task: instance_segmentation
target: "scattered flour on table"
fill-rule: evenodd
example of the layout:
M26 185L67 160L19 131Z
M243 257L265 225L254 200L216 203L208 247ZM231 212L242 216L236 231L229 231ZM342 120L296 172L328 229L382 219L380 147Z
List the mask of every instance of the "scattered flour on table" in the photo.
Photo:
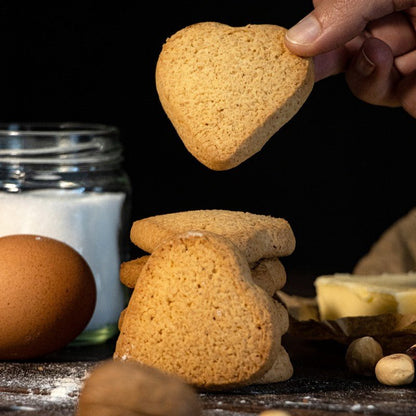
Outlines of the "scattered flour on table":
M54 384L55 387L51 387L49 394L50 399L56 401L64 399L64 400L77 397L82 386L82 380L65 377L67 378L57 379Z
M81 374L79 370L69 370L63 377L53 376L47 377L39 379L40 383L33 389L31 389L30 394L39 396L38 400L57 401L70 401L77 400L85 379L89 371L84 370Z
M2 405L13 404L17 404L21 406L38 406L42 403L46 404L50 404L74 406L78 399L84 382L88 375L91 368L87 365L65 364L51 364L47 363L36 366L23 364L17 369L13 366L13 371L7 372L12 367L5 364L0 365L0 394Z

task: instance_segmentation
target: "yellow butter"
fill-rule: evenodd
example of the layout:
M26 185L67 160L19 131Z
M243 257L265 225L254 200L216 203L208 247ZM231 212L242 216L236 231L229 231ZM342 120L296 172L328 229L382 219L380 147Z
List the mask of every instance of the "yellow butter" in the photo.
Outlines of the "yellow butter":
M370 276L343 274L338 274L322 276L318 277L315 281L316 296L321 320L332 320L344 317L371 316L387 313L416 314L416 273L410 273L406 274L386 274Z

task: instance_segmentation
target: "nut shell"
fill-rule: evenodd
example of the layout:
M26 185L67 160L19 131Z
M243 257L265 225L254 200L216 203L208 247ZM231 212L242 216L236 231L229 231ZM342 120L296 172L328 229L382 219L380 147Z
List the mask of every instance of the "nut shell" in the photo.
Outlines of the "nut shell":
M193 388L174 376L168 375L154 368L142 365L136 362L114 360L109 359L96 367L87 378L80 394L76 416L127 416L131 415L164 416L202 416L202 408L197 395Z

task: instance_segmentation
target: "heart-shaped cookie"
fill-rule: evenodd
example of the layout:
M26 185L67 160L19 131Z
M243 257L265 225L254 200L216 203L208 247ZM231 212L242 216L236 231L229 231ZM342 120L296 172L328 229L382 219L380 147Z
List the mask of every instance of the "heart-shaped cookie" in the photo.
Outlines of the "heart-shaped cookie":
M117 343L114 358L137 361L183 378L187 382L201 388L220 389L244 385L260 379L275 363L281 347L280 340L288 325L287 312L283 307L277 308L270 296L253 282L247 260L231 241L222 236L210 232L190 231L164 241L149 257L138 279L128 306L123 315L121 330Z
M217 209L207 209L203 210L192 210L169 213L152 216L135 221L131 227L130 236L132 242L141 249L151 254L163 240L177 234L193 229L209 231L227 237L236 245L245 256L249 263L254 263L263 258L282 257L290 255L295 250L296 241L293 231L287 220L270 216L241 211Z
M235 167L259 151L272 136L289 120L296 114L310 93L314 84L312 59L299 57L291 53L284 44L285 28L274 25L249 25L242 27L232 27L218 22L202 22L184 28L167 39L159 56L156 68L156 86L162 106L188 151L202 163L213 170L226 170Z

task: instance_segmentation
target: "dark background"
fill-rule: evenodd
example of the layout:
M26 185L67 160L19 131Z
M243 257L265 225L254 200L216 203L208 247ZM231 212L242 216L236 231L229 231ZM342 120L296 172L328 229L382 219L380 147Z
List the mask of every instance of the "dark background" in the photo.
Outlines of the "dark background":
M125 148L125 166L133 185L133 220L152 215L182 210L216 208L240 210L282 217L290 222L297 238L296 252L284 260L291 287L301 291L296 272L305 272L312 278L322 273L349 272L357 261L388 226L415 206L414 174L415 168L415 121L401 109L390 109L367 105L351 95L341 74L317 83L311 95L298 114L275 135L257 155L230 171L214 172L203 166L186 151L158 101L154 80L155 64L162 45L166 38L187 25L201 21L211 20L237 26L253 23L270 23L290 27L311 10L312 2L303 0L282 2L258 1L247 3L232 1L146 3L144 9L141 2L110 2L108 7L101 2L59 2L43 7L41 1L23 5L4 1L0 6L1 84L0 117L1 121L75 121L96 122L117 125Z

